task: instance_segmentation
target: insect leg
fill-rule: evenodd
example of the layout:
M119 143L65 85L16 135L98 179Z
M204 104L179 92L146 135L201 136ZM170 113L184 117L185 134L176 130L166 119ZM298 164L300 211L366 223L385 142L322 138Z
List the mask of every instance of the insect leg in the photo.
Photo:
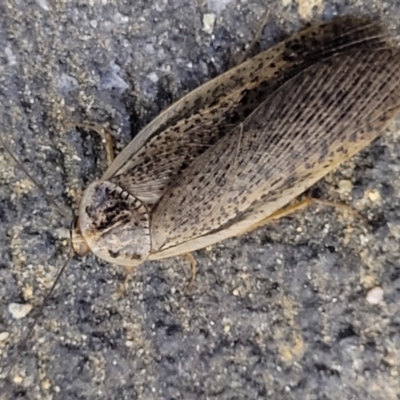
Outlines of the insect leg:
M119 300L125 297L128 290L128 286L130 281L131 280L133 275L137 268L134 266L123 266L123 270L125 277L123 282L121 283L119 288L117 292L117 299Z
M182 258L186 258L190 263L191 269L191 277L189 282L186 288L185 289L185 294L189 294L194 284L197 274L197 262L192 253L186 253L181 255Z
M112 136L107 132L105 127L99 124L87 123L74 123L75 127L80 128L88 132L95 132L100 136L105 147L108 166L113 163L115 157L114 154L114 141Z
M288 216L296 212L301 211L313 205L320 205L327 206L335 208L340 211L348 212L354 215L357 219L361 220L365 228L369 227L368 220L355 209L348 205L341 203L320 199L315 198L308 196L303 199L295 203L281 209L275 212L269 216L253 225L242 233L247 233L252 231L269 223L270 222L275 221Z

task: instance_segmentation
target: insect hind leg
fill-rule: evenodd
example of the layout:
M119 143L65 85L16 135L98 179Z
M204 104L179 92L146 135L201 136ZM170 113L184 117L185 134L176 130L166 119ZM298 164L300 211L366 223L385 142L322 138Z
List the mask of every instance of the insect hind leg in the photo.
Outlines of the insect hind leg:
M251 226L242 233L248 233L273 221L275 221L307 208L314 205L320 205L325 206L332 207L342 212L347 212L353 215L356 219L360 220L365 228L368 228L369 226L368 220L355 209L350 206L345 204L311 197L312 196L306 196L305 198L295 203L276 211L272 214L260 221Z

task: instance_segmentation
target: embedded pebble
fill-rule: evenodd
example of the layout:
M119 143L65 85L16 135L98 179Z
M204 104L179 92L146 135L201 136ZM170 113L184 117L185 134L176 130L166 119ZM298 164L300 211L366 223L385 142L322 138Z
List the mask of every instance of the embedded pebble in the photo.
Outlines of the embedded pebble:
M32 309L32 305L31 304L27 304L11 303L8 307L9 312L12 314L13 318L18 319L24 318Z
M51 9L48 2L45 0L36 0L36 3L45 11L49 11Z
M210 10L218 14L222 12L226 7L229 3L234 2L231 0L207 0L208 10Z
M18 374L13 377L13 381L14 383L19 385L22 384L22 383L24 379L21 375Z
M377 202L381 199L380 192L378 190L374 189L370 191L369 190L368 197L371 202Z
M367 294L366 299L369 304L375 305L380 303L383 299L383 295L384 293L382 288L380 287L375 287L370 290L369 290Z
M300 16L303 20L307 20L311 19L316 13L317 15L322 11L320 11L324 6L324 2L321 0L298 0L298 11ZM289 5L293 2L285 0L286 4Z
M61 93L66 94L78 88L79 84L76 78L72 76L65 73L62 73L59 78L57 83L58 89L59 89Z
M216 15L211 13L207 13L203 15L203 27L204 31L210 34L213 32L215 22L216 18Z
M347 194L351 192L353 188L353 185L351 181L349 180L340 180L338 186L338 192L342 194Z
M388 225L390 232L396 239L400 239L400 224L397 220L396 222L389 222Z
M159 76L154 72L152 72L147 75L147 78L154 83L157 83L159 80Z
M102 78L101 87L105 90L117 90L121 94L129 88L129 84L123 79L119 75L121 68L116 64L111 64L110 69L106 72Z
M5 46L4 53L9 66L15 66L17 63L17 59L13 52L11 48L7 46L6 48Z
M0 342L2 342L6 341L9 337L10 336L9 332L3 331L4 332L0 332Z

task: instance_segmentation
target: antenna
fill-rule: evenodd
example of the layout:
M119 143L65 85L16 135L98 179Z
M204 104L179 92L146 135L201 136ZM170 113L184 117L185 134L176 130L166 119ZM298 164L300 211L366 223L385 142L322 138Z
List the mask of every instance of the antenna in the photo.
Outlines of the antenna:
M0 134L0 141L3 147L19 168L25 173L28 178L39 190L46 198L48 202L54 206L61 215L69 219L73 219L74 215L73 212L69 213L59 206L50 195L48 195L46 191L42 185L36 181L36 179L31 175L23 164L18 160L4 140Z
M26 334L19 344L17 346L15 350L24 349L39 319L43 313L43 309L45 308L64 272L74 258L75 253L74 253L71 240L69 242L69 256L62 266L55 279L50 289L43 300L37 311L35 316L28 329ZM50 204L54 206L57 211L63 216L72 221L72 225L75 218L73 210L69 213L59 206L47 192L44 188L28 171L22 163L13 153L0 134L0 142L5 150L16 164L25 174L28 178L40 191L46 198ZM5 379L9 378L13 366L11 361L11 365L5 375ZM12 355L10 359L13 359Z

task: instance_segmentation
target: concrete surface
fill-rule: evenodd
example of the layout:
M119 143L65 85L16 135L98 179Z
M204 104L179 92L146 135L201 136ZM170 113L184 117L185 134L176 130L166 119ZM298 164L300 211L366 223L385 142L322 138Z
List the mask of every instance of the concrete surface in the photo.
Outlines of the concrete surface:
M11 304L38 307L67 254L68 221L59 215L1 149L0 154L0 342L1 366L0 399L341 399L400 399L400 142L399 125L316 187L322 198L348 203L369 219L371 228L368 232L353 216L325 207L314 207L245 236L196 253L199 270L195 286L188 296L184 291L190 275L187 261L179 258L143 264L134 274L125 297L118 298L123 275L120 270L91 256L72 262L24 349L17 347L35 311L18 320L8 311ZM13 1L0 1L0 108L1 134L24 164L63 208L76 207L82 190L106 168L103 148L97 135L74 127L79 123L106 124L121 149L135 133L175 99L234 64L259 27L267 7L271 17L263 32L260 48L266 48L311 22L325 21L341 14L378 16L394 35L400 33L400 3L392 1L335 1L309 0L264 2L249 0L159 0L66 2L59 0Z

